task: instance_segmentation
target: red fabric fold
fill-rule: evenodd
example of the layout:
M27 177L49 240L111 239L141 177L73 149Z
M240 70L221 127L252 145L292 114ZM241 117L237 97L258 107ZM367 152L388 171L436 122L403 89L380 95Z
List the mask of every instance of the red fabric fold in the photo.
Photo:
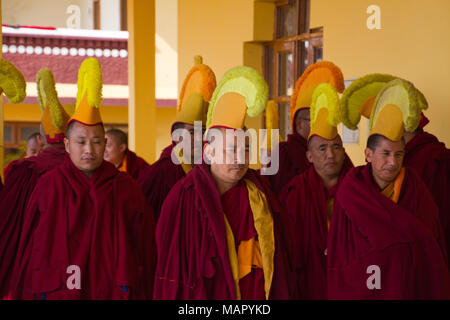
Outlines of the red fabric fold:
M163 205L157 227L156 238L158 253L154 292L154 299L236 299L236 291L228 255L224 214L220 195L207 165L196 165L189 174L175 185ZM289 263L289 257L291 253L288 240L291 239L289 222L278 202L268 187L253 170L248 170L245 177L251 180L266 195L274 220L275 249L274 266L274 273L270 295L270 299L288 299L290 295L290 285L289 280L292 275ZM248 197L246 206L243 200L239 205L239 215L248 213ZM246 292L244 296L252 298L256 292ZM240 198L242 189L236 190ZM236 225L235 218L231 224ZM228 205L228 209L236 206Z
M61 164L66 156L64 145L59 145L55 146L48 146L39 155L18 161L11 164L8 168L8 178L6 181L4 189L0 193L0 255L1 259L0 270L0 297L6 296L10 277L16 255L17 249L21 235L28 235L29 231L24 223L27 219L25 212L26 207L33 191L40 176Z
M126 157L126 172L131 175L134 179L138 180L141 174L144 170L145 168L149 167L149 164L142 158L136 155L137 154L131 151L132 150L127 150Z
M173 146L172 144L164 149L158 161L142 170L142 172L138 180L138 182L141 187L148 202L154 210L155 218L157 220L159 216L163 202L172 188L179 180L185 176L185 173L181 165L174 164L171 159L171 155Z
M295 177L284 189L280 197L280 201L288 213L293 222L295 249L294 265L296 272L296 289L300 299L327 299L327 240L328 234L326 201L331 198L334 198L341 182L350 167L344 165L337 184L328 190L324 186L322 180L314 168L314 166L310 166L306 172Z
M450 149L446 148L444 143L440 142L434 135L420 130L406 145L405 152L404 165L414 169L425 183L432 195L439 209L439 215L446 239L446 247L450 248ZM450 256L448 262L450 265Z
M279 171L274 175L266 176L270 183L275 194L279 195L281 192L283 187L289 183L295 176L304 172L308 168L310 164L306 157L307 145L307 141L302 136L295 132L296 133L290 134L289 133L287 141L279 143Z

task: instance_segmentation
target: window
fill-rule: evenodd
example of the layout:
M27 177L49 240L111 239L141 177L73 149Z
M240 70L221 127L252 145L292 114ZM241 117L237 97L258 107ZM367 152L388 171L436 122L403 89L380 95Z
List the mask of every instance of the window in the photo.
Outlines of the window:
M101 29L100 10L101 10L100 5L100 0L94 0L93 3L93 25L95 30L99 30Z
M269 86L269 99L273 99L277 104L279 109L280 129L281 136L286 139L288 134L292 132L291 124L289 120L289 113L290 99L297 79L308 66L323 59L323 32L322 28L309 30L309 14L310 0L281 0L276 2L274 31L275 39L264 44L263 70L265 78Z

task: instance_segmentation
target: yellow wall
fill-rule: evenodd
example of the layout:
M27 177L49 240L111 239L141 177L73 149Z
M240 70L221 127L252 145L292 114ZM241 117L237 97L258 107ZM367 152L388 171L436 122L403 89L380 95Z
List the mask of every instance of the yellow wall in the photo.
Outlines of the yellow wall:
M253 0L178 0L178 92L179 92L186 75L194 63L194 55L202 55L204 63L210 66L214 71L218 81L227 70L237 65L243 65L243 42L253 40Z
M346 79L352 78L375 72L392 74L406 79L414 83L425 95L429 103L429 108L425 113L430 120L426 130L435 135L448 146L450 145L450 131L448 123L450 116L450 92L447 88L450 81L450 38L448 34L450 27L450 0L433 0L429 1L419 0L357 0L311 0L311 27L324 26L324 59L333 61L341 68ZM377 4L381 10L381 30L369 30L366 25L366 19L370 16L366 12L367 6ZM367 130L364 122L360 138L360 146L346 147L352 159L359 164L364 163L363 152L367 137Z
M152 163L156 158L156 110L155 85L155 0L148 0L144 1L136 0L127 0L127 19L129 35L128 46L128 78L129 92L128 125L129 129L128 136L130 150L134 151L147 161Z

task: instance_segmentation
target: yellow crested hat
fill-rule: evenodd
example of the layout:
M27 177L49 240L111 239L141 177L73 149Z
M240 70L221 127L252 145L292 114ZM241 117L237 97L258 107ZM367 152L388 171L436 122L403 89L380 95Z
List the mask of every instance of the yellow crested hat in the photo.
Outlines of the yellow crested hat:
M195 56L195 65L189 72L184 81L180 94L176 117L174 123L178 123L180 122L194 125L194 121L201 121L204 125L206 122L207 113L208 107L208 103L216 86L216 80L215 75L211 68L203 63L201 56Z
M68 123L69 125L73 120L89 126L97 125L103 123L101 117L99 109L102 101L102 75L100 63L96 58L88 58L83 61L79 69L78 76L78 80L77 84L78 88L75 111Z
M373 74L369 74L359 78L352 83L344 92L341 99L342 121L346 127L352 130L356 130L362 114L365 118L369 119L373 108L376 96L387 83L398 78L392 75L375 73ZM420 91L416 89L420 109L428 109L428 104L424 96Z
M62 142L65 136L65 132L66 126L70 117L63 108L58 99L54 78L52 72L46 68L39 69L36 79L38 98L41 110L43 113L41 120L47 143L52 144Z
M329 83L324 83L317 86L313 93L310 110L311 124L310 122L311 127L310 134L308 138L309 140L312 136L316 135L328 140L332 140L336 138L338 134L337 130L337 126L340 122L341 118L340 101L336 89Z
M356 130L361 117L361 114L369 120L376 96L385 84L397 78L391 75L374 73L375 74L369 74L359 78L351 83L349 87L345 89L341 99L342 121L346 127L352 130Z
M243 129L246 115L253 117L257 116L265 110L268 99L268 86L263 77L257 71L252 68L244 66L237 66L227 71L224 75L214 91L209 106L206 125L207 129L214 127L223 127L233 129Z
M0 94L4 92L6 96L10 103L20 103L25 99L26 95L26 83L25 79L23 75L13 64L6 60L0 57Z
M330 83L338 92L342 93L345 87L343 75L340 69L334 63L327 61L320 61L308 67L297 81L291 98L290 111L290 118L291 124L293 124L295 115L300 109L310 108L312 99L313 92L318 85L322 83Z
M274 100L269 100L266 107L265 112L265 126L267 131L262 144L263 146L267 146L267 150L271 150L272 137L271 132L272 129L279 129L279 114L277 104ZM278 142L281 142L282 140L281 136L279 134Z
M371 111L369 127L369 136L375 134L379 134L387 138L392 141L401 141L405 129L408 131L414 131L418 126L420 119L421 106L423 102L419 96L418 90L414 87L412 83L402 79L396 79L389 82L380 90L375 99L374 106Z

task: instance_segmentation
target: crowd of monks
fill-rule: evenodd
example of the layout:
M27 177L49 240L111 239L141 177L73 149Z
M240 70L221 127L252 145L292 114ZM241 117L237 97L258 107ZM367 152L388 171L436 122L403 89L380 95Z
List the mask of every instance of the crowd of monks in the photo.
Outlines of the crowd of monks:
M264 175L264 170L249 169L250 139L241 146L236 136L226 132L244 133L246 117L264 114L266 119L278 119L276 107L268 108L268 85L256 70L242 66L231 68L217 84L214 71L198 57L187 75L180 93L176 118L168 135L181 128L191 137L191 150L179 149L185 135L165 148L156 162L150 165L128 148L127 133L117 129L105 131L99 108L101 104L102 76L100 63L94 58L85 59L79 68L77 101L74 113L69 115L59 102L51 69L42 68L36 80L42 114L40 135L31 137L35 151L25 158L11 162L5 170L4 186L0 184L0 299L258 299L450 299L449 247L450 243L450 150L434 136L423 129L429 121L422 112L429 106L422 93L407 80L384 74L364 75L345 89L342 71L333 63L324 61L311 65L297 80L290 107L292 130L285 142L280 138L268 152L279 152L279 171L274 175ZM370 119L370 130L365 153L366 165L355 167L346 153L337 128L340 123L355 130L362 116ZM20 103L25 97L25 80L19 70L6 60L0 59L0 89L12 103ZM203 126L202 142L194 144L194 126L200 120ZM193 160L199 144L202 157L200 163ZM218 148L214 138L223 136L223 144ZM278 125L271 123L266 128L273 129ZM217 161L230 157L232 162Z

